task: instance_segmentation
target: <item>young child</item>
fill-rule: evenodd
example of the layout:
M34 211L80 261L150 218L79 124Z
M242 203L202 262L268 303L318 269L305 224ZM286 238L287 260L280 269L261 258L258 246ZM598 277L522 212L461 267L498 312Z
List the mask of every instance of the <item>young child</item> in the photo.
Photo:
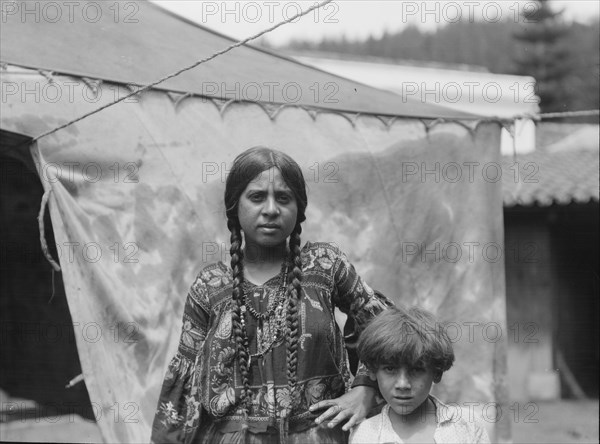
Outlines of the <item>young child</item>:
M397 443L490 443L489 438L485 429L470 419L459 407L446 405L429 394L432 384L440 382L443 373L452 366L454 359L452 344L444 329L430 312L416 306L407 310L402 308L391 308L384 311L369 324L360 336L358 348L359 357L369 370L372 379L378 382L380 392L386 402L380 414L365 420L353 429L350 436L349 444Z

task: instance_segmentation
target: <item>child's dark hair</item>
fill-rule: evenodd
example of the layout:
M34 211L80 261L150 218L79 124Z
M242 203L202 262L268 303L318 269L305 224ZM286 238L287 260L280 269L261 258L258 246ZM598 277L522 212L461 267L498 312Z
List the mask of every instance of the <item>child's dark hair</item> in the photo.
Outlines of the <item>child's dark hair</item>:
M289 238L290 261L292 265L291 276L288 280L288 295L286 339L287 347L287 375L293 404L298 395L296 390L297 380L299 329L298 314L298 306L301 293L302 265L300 256L301 232L301 223L306 219L305 212L307 204L306 184L301 169L289 155L270 148L258 146L249 149L237 156L227 178L224 199L231 245L230 249L233 284L232 298L234 303L232 309L232 336L236 346L236 353L242 381L244 387L241 396L242 406L248 414L250 367L247 335L241 309L243 302L243 257L241 228L238 217L238 206L240 197L250 182L263 172L274 167L279 169L284 180L293 193L297 204L297 217L295 226Z
M365 364L370 371L375 372L383 365L399 366L401 364L412 366L419 366L424 365L432 369L439 381L443 373L451 367L454 361L454 354L452 344L444 328L429 311L417 307L405 308L396 306L385 310L370 322L359 337L358 352L361 362Z

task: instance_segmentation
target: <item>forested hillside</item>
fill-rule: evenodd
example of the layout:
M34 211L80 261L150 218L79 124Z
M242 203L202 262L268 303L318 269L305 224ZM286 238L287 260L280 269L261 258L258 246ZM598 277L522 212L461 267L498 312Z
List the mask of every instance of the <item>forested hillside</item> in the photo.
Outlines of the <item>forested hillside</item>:
M530 75L535 76L542 89L542 98L548 91L551 96L542 101L542 111L556 111L597 109L600 98L598 81L599 77L599 44L600 26L597 20L590 24L566 23L560 19L560 13L550 12L531 24L525 25L512 21L492 23L488 22L463 22L445 25L434 32L424 31L415 26L409 26L396 33L386 33L379 38L371 37L365 40L351 41L344 38L323 40L319 42L293 41L285 49L372 56L400 60L425 61L482 66L495 73ZM541 46L543 53L542 58L534 56ZM560 21L560 32L548 32L557 29L556 21Z

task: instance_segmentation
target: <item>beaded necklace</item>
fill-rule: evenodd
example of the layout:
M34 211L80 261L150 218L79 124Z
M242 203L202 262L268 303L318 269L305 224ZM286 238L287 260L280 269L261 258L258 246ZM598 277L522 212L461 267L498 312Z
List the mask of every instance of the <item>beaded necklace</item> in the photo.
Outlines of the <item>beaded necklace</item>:
M287 283L288 267L285 263L280 287L277 291L277 294L272 297L264 313L259 313L248 299L246 292L246 288L242 284L243 292L242 296L243 302L241 309L241 322L244 329L246 312L250 313L257 321L257 352L252 354L248 351L250 359L261 357L267 354L273 347L277 343L283 338L283 334L286 323L286 311L285 302L287 298Z

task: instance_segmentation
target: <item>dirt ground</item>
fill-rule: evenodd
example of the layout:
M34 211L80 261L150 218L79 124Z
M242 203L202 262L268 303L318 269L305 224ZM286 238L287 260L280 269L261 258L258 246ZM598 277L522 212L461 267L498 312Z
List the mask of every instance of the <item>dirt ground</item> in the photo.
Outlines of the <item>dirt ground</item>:
M595 400L576 401L564 400L553 402L537 402L537 411L531 409L526 413L522 413L519 422L512 421L512 435L514 444L527 443L599 443L599 401ZM537 418L538 422L534 422Z
M511 423L514 444L529 443L599 443L599 405L598 400L576 401L563 400L555 402L536 403L536 408L531 407L526 410L513 415ZM102 439L98 428L95 423L84 420L77 416L63 416L46 419L15 421L0 423L0 441L73 443L77 442L88 443L101 443Z

